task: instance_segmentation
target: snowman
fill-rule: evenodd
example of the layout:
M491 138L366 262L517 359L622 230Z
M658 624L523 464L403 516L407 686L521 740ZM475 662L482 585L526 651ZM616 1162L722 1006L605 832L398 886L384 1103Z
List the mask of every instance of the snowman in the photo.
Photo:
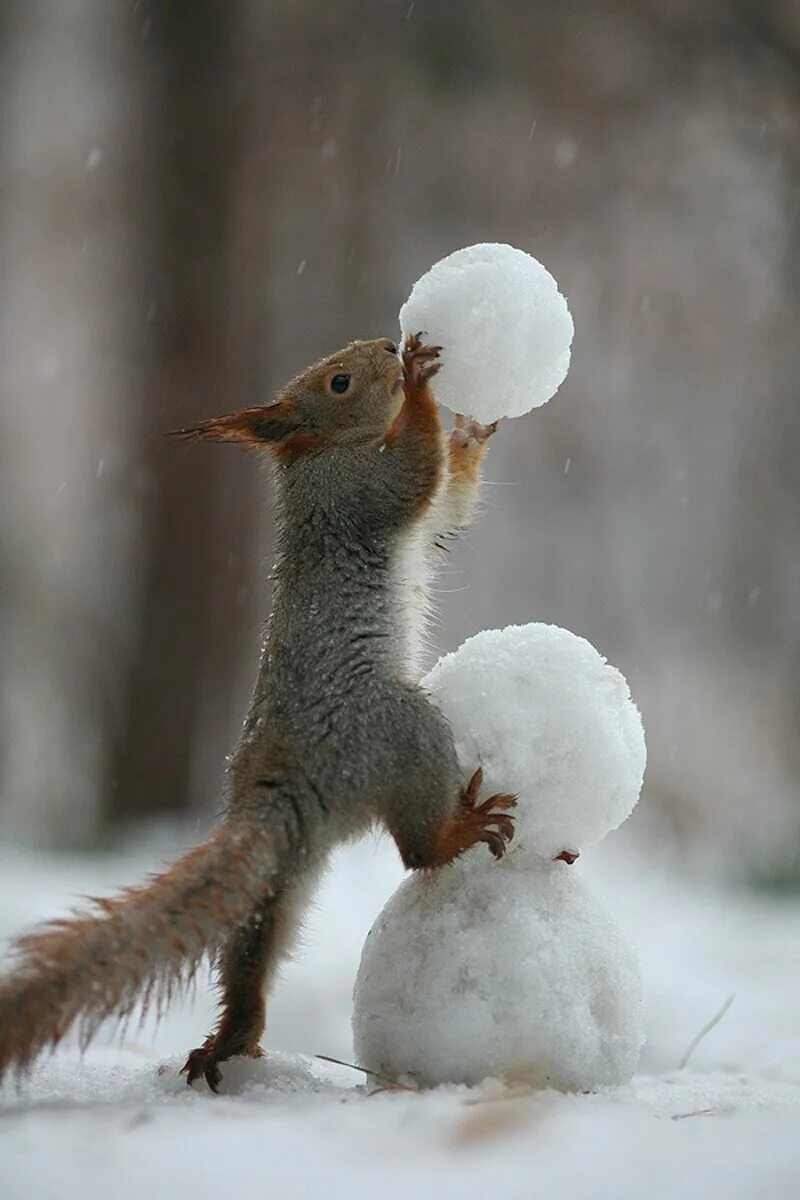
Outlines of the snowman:
M451 722L464 783L481 767L485 793L516 792L515 840L499 864L479 846L440 872L410 876L388 902L367 938L355 987L353 1027L358 1063L377 1074L429 1087L446 1082L475 1085L487 1076L566 1090L590 1090L631 1080L643 1042L641 982L635 949L581 877L578 855L626 819L639 797L645 764L644 730L624 679L587 641L553 625L533 624L479 633L436 665L422 684ZM445 347L445 368L432 381L436 399L457 413L468 403L471 416L483 423L521 416L551 399L569 369L573 321L553 276L533 256L505 244L481 244L460 249L435 264L415 285L399 316L403 335L425 329L430 340Z
M536 623L481 632L438 662L422 684L451 723L464 782L481 766L485 792L516 792L515 839L499 863L478 846L440 872L409 876L387 903L367 937L355 986L353 1025L356 1059L369 1072L430 1087L445 1083L477 1084L486 1077L567 1091L586 1091L631 1081L643 1042L641 982L635 949L573 865L581 852L625 820L639 797L645 765L643 725L624 678L586 640L558 627Z

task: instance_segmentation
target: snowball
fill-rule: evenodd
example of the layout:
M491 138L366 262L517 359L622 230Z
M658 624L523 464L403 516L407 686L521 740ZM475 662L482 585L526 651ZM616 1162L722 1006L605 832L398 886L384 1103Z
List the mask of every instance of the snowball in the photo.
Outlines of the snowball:
M437 663L421 684L450 721L465 781L479 765L484 771L483 797L496 792L514 792L519 796L515 817L516 835L509 854L535 854L549 859L563 851L578 852L618 826L631 813L641 791L646 755L641 719L623 675L606 661L588 641L556 626L536 623L480 632Z
M577 866L509 858L498 864L488 857L480 870L459 861L431 876L415 875L407 879L385 906L367 938L355 987L353 1025L356 1059L361 1066L391 1078L407 1076L426 1088L447 1082L475 1085L488 1076L570 1091L627 1083L634 1073L643 1041L642 988L635 950L581 878Z
M551 399L567 375L574 326L567 304L552 276L541 263L523 251L504 244L484 243L460 249L435 264L414 286L399 315L403 336L425 330L429 342L444 346L443 367L431 384L437 399L453 411L464 413L486 424L503 417L518 417Z

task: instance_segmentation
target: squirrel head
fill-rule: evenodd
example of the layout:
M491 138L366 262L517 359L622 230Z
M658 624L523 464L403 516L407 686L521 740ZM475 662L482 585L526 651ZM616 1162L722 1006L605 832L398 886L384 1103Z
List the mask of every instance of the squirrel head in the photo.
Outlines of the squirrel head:
M382 435L388 428L402 404L402 369L396 346L387 338L370 341L356 341L329 357L309 367L284 387L273 404L242 410L213 419L191 428L176 431L177 436L240 442L254 446L265 446L284 462L338 443Z

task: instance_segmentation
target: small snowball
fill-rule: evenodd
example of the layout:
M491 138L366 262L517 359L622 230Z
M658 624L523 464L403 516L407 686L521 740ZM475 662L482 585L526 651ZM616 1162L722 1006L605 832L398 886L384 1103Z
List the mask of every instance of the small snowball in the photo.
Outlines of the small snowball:
M455 412L463 412L486 424L503 417L518 417L551 399L567 375L574 326L567 304L550 272L532 256L509 245L486 243L466 247L442 259L417 281L399 316L403 336L425 330L429 342L443 345L442 368L431 384L438 401Z
M642 988L635 950L580 877L576 866L518 859L496 864L489 857L481 870L459 861L429 877L415 875L406 880L386 905L367 938L355 987L353 1027L357 1063L390 1078L409 1076L425 1088L447 1082L475 1085L487 1076L568 1090L587 1090L630 1082L643 1044Z
M551 858L563 851L578 852L618 826L632 811L641 790L646 758L643 724L623 675L607 663L588 641L556 626L536 623L480 632L437 663L421 684L450 721L465 781L480 764L484 772L483 797L499 791L517 793L516 834L509 855L531 854Z

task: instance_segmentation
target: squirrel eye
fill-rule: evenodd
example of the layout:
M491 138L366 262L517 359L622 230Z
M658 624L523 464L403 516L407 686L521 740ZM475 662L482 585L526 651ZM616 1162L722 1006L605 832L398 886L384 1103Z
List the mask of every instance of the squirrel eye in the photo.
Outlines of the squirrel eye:
M343 374L336 374L331 380L329 385L332 392L338 394L343 394L348 390L350 383L351 375Z

